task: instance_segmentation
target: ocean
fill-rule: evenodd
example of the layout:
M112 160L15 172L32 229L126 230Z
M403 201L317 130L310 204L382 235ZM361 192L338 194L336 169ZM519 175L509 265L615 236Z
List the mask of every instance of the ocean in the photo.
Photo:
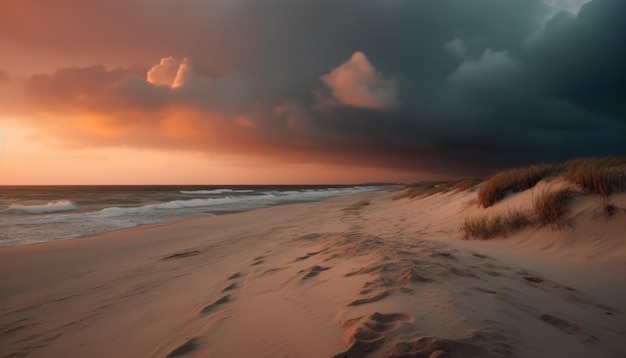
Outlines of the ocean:
M205 217L236 211L248 211L286 203L309 201L315 201L334 196L360 193L381 189L383 186L328 186L310 185L308 186L0 186L0 246L22 245L80 237L141 225L178 221L192 218Z

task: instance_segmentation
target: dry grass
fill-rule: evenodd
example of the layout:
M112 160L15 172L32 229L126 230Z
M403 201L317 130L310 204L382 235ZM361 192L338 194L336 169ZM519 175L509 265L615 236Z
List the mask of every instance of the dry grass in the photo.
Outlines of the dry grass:
M453 182L452 181L451 189L449 190L460 192L470 190L475 190L475 187L483 181L480 179L473 178L469 178L467 179L463 179Z
M562 228L565 224L563 219L568 210L568 206L573 196L573 193L570 189L564 188L562 189L553 191L547 190L540 192L537 196L533 196L533 208L538 220L541 225L555 225Z
M397 197L397 199L404 198L408 198L412 199L414 198L428 196L433 195L437 193L443 192L448 186L450 182L419 182L421 183L412 184L407 187L402 194Z
M626 157L609 157L605 158L588 158L571 160L564 164L542 164L508 170L497 173L486 179L478 189L478 204L485 208L492 206L509 194L523 191L532 188L541 180L562 174L566 180L577 185L587 192L595 193L603 197L606 201L609 195L613 193L626 191ZM478 179L463 179L455 181L424 182L410 185L395 199L406 198L415 198L453 191L462 191L471 190L482 182Z
M618 211L618 207L611 203L605 202L602 208L604 216L608 219L609 219L615 215Z
M610 194L626 190L626 157L608 157L606 158L591 158L577 159L569 161L565 164L564 173L565 179L577 185L587 192L596 193L606 200Z
M460 228L464 233L464 239L472 238L489 239L499 236L506 236L534 224L531 215L518 210L510 210L506 213L497 215L491 217L483 216L479 217L467 218Z
M489 178L483 183L478 192L478 200L481 205L486 208L491 206L505 197L510 192L514 193L523 191L533 187L542 179L555 175L562 170L562 166L555 164L541 164L523 168L517 168L497 173Z
M394 199L407 198L413 199L413 198L429 196L439 193L455 192L459 192L472 189L472 188L480 183L480 179L460 179L462 180L449 181L423 182L409 185L404 191L404 192Z

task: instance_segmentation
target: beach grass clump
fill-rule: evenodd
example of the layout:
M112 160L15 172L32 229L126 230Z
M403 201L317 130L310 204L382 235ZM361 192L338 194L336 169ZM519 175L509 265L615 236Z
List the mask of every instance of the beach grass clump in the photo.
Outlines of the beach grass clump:
M450 187L451 192L453 190L459 192L470 190L474 189L477 185L481 183L482 181L481 179L473 178L468 178L466 179L462 179L451 183L451 189Z
M409 185L401 195L397 197L397 199L404 198L414 199L413 198L428 196L443 192L448 188L450 182L440 181L435 182L422 182Z
M580 187L585 191L600 195L602 198L607 199L610 194L626 190L626 157L607 157L605 158L586 158L571 160L566 163L564 169L564 178L568 181Z
M573 197L573 191L567 188L563 188L558 190L543 190L537 195L533 197L532 203L534 212L538 220L541 225L556 225L561 228L564 224L563 219L568 210L569 203Z
M491 239L500 236L506 236L528 227L534 223L531 215L522 211L509 209L507 212L491 216L467 217L460 228L464 235L465 239L475 238L482 239Z
M429 196L440 193L455 192L459 192L471 189L480 183L481 179L460 179L462 180L448 181L444 181L422 182L409 185L401 195L395 199L406 198L414 199L413 198Z
M602 210L604 215L608 220L618 212L618 207L611 203L607 202L605 202L602 207Z
M479 204L486 208L491 206L505 197L509 193L521 192L535 186L540 181L545 178L558 174L562 170L562 166L557 164L540 164L522 168L517 168L497 173L486 180L481 186L478 192L478 198Z

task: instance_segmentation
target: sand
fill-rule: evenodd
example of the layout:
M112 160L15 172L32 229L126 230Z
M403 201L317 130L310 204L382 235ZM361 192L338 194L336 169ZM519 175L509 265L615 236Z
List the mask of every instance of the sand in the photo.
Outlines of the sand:
M579 197L572 207L569 226L560 229L532 227L507 238L486 241L464 240L458 226L466 216L484 212L471 202L476 192L446 193L418 199L396 199L398 191L383 191L328 199L321 202L295 204L164 225L139 227L91 237L42 244L0 248L0 357L488 357L626 357L626 194L611 199L619 210L609 219L598 214L599 204L594 197ZM489 209L495 211L527 204L532 193L520 193Z

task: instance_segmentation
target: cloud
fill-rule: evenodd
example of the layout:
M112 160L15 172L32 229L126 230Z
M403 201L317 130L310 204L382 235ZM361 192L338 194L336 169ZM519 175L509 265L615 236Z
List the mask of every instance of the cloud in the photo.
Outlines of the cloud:
M482 56L476 60L468 60L462 63L448 78L448 83L455 89L470 97L478 103L485 103L491 106L501 106L513 102L527 99L529 97L535 99L540 89L538 85L532 81L532 75L523 63L511 57L507 51L498 52L491 49L486 49Z
M625 155L626 121L626 76L623 16L626 12L624 0L495 0L403 1L313 0L264 2L241 0L224 6L212 1L158 2L141 0L114 5L104 2L89 2L89 6L63 0L37 2L39 11L0 12L0 52L15 59L2 65L12 74L12 83L1 87L5 91L19 82L14 68L26 57L41 58L45 66L66 61L58 70L42 70L25 81L23 113L17 115L42 134L75 146L128 146L158 148L181 148L208 153L228 153L306 162L328 162L453 175L483 175L502 167L588 155ZM32 22L50 30L45 33L33 31ZM13 1L10 8L27 6ZM14 52L3 51L9 44ZM115 21L116 28L104 26Z
M568 12L573 14L577 14L582 6L592 0L545 0L546 4L550 9L547 13L548 18L550 18L556 14L563 11Z
M155 85L167 86L173 88L182 86L183 76L182 72L187 70L181 66L188 60L186 59L180 60L171 56L160 59L160 63L152 67L147 73L147 81ZM179 71L181 72L179 76Z
M397 105L397 94L398 90L397 81L391 78L386 78L373 67L367 58L364 53L357 51L351 56L350 60L335 68L328 74L323 75L321 79L332 91L333 98L337 100L339 104L360 108L381 110L390 109Z
M34 75L26 82L22 110L23 120L36 127L41 136L50 136L61 140L66 145L75 147L118 146L161 148L175 148L218 153L238 153L271 152L282 143L297 143L302 135L302 124L300 118L306 116L306 110L295 103L283 102L275 105L256 102L247 96L245 77L237 74L209 77L195 69L191 59L177 60L169 56L147 70L129 68L107 69L102 65L79 68L64 68L49 74Z
M623 25L623 17L626 12L626 2L619 0L594 0L583 5L577 15L563 12L557 14L548 21L543 29L526 41L524 51L520 56L522 60L537 71L537 75L542 78L555 98L571 101L591 110L597 111L624 120L626 116L626 107L623 100L626 96L626 55L625 41L626 29Z
M457 56L463 58L466 54L466 47L462 40L458 38L456 38L448 42L444 45L444 50Z

